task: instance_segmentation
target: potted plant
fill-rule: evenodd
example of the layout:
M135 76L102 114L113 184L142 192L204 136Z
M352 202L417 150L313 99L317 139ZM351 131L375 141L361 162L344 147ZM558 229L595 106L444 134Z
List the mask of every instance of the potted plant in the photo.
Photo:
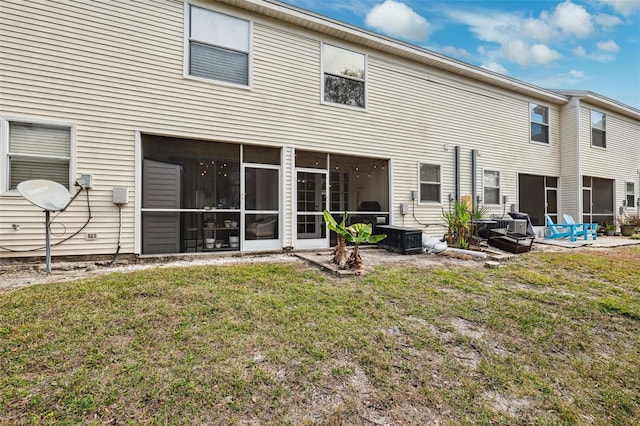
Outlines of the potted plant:
M613 223L605 222L604 226L606 235L609 236L613 236L615 233L617 226Z
M636 228L640 227L640 216L631 214L626 214L618 218L618 220L620 227L620 231L623 236L632 236L635 232Z

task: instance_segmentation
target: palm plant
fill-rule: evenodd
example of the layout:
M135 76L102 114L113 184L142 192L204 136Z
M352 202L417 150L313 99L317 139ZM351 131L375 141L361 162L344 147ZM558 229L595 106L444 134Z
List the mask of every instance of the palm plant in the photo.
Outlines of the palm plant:
M469 248L469 243L466 236L470 233L474 214L467 209L467 203L460 201L456 201L453 209L447 212L443 211L443 217L447 225L447 234L446 239L448 244L453 247L464 248Z
M362 266L362 259L360 255L360 244L365 243L376 243L387 237L387 234L372 235L372 224L357 223L346 228L348 232L348 236L344 236L346 240L354 244L352 251L346 263L346 267L355 270L360 270Z
M347 213L345 212L342 220L339 225L326 209L323 214L329 229L337 233L337 244L332 253L333 257L332 261L337 264L342 268L347 268L357 270L361 269L362 265L362 259L360 253L360 244L365 243L376 243L387 237L387 234L376 235L372 235L372 224L357 223L345 228ZM348 259L346 255L347 251L346 244L348 242L355 245Z
M332 252L332 262L343 268L347 261L347 247L345 237L344 235L348 233L345 228L346 220L348 215L346 211L345 211L341 222L338 224L328 210L324 210L323 213L324 219L329 229L337 234L337 241L336 246Z

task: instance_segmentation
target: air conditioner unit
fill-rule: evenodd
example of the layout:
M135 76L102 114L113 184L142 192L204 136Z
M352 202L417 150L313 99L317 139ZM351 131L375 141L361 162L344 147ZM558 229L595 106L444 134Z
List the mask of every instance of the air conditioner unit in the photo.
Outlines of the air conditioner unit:
M527 232L527 221L523 219L514 219L512 222L512 226L510 227L510 231L513 232L522 234L526 234Z
M497 223L496 222L495 228L508 229L509 232L519 233L526 234L527 228L527 224L526 220L522 219L495 219Z

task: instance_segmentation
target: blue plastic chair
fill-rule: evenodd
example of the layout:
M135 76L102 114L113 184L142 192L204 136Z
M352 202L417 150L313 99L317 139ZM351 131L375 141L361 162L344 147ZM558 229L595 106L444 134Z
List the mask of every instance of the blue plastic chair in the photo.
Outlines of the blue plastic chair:
M577 234L584 234L585 241L589 237L587 236L591 236L593 240L597 240L597 233L598 223L576 223L571 215L565 214L563 215L565 223L573 225L576 225L576 230Z
M555 224L549 215L545 214L546 223L550 233L546 238L552 239L569 238L571 242L575 242L578 235L582 235L586 241L587 237L587 233L586 228L580 226L582 225L565 223L561 224Z

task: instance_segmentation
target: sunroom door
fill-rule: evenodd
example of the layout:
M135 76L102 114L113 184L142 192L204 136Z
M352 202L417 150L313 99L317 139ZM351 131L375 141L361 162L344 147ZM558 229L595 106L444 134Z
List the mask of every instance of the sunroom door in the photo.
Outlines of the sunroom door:
M256 164L243 165L244 184L243 193L243 216L242 249L247 251L260 250L276 250L281 248L280 235L280 166Z
M329 244L327 229L323 219L323 210L327 209L327 172L314 169L296 169L297 186L296 195L296 248L327 248Z

